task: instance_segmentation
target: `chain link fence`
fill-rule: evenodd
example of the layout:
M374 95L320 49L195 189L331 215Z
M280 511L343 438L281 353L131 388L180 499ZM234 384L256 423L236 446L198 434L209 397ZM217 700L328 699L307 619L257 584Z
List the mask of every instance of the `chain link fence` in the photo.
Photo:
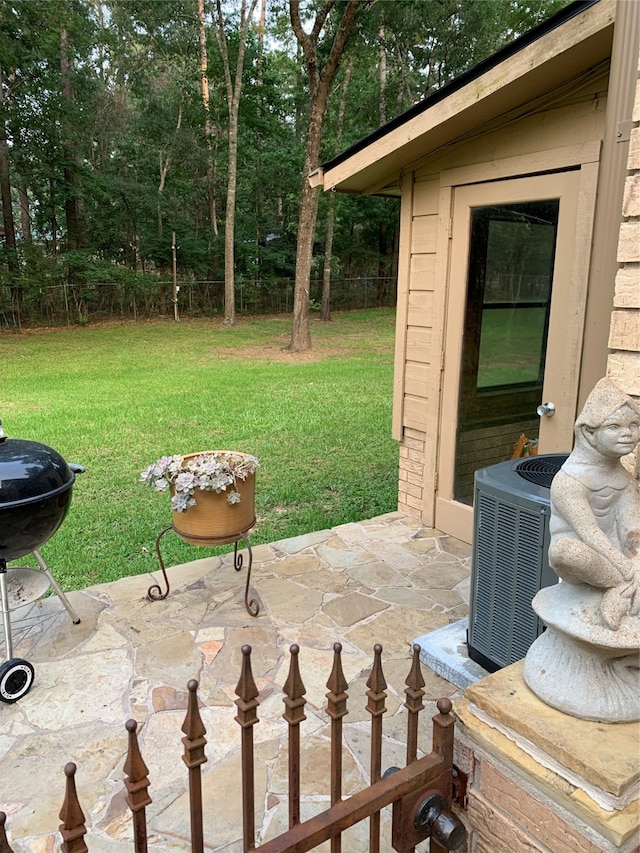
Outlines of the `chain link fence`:
M42 325L47 326L70 325L116 319L149 319L161 316L174 316L173 281L158 280L144 285L107 282L74 285L54 283L22 290L5 286L0 287L0 327L11 328ZM352 310L373 307L394 307L396 300L396 277L355 277L332 280L330 302L331 310ZM293 311L294 283L292 279L273 280L237 280L235 284L236 312L241 315L289 314ZM177 316L216 316L224 313L224 280L177 280ZM310 304L312 311L320 311L322 299L322 279L313 279L310 284Z

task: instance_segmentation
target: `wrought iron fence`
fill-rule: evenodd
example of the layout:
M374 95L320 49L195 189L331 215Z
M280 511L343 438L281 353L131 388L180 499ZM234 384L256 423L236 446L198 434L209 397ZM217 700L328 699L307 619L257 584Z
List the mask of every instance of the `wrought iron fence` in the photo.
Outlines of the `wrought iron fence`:
M345 800L342 795L343 718L347 714L348 686L342 670L340 642L335 644L332 670L327 683L327 711L331 728L330 808L301 823L300 806L301 769L300 725L305 718L305 689L298 663L299 646L292 644L288 677L284 685L284 718L288 727L288 831L256 847L254 765L254 727L258 722L259 694L251 671L251 646L243 645L241 671L236 690L237 721L241 731L243 830L243 851L258 853L305 853L329 840L332 853L342 853L342 833L359 822L369 820L369 852L380 853L380 815L383 808L393 805L391 846L398 853L412 853L422 840L430 838L430 853L441 853L459 848L467 836L463 823L451 813L452 802L464 805L466 778L453 764L454 721L450 699L438 700L438 713L433 717L432 752L418 758L418 728L425 683L421 673L418 645L414 645L412 662L405 689L407 715L406 766L381 772L383 726L387 689L381 662L382 648L377 643L367 687L367 711L371 718L370 785ZM188 774L192 853L202 853L206 847L215 849L215 839L203 837L202 767L206 761L206 730L198 710L197 680L188 683L188 707L182 728L183 758ZM125 798L132 815L132 842L134 853L146 853L149 834L145 810L152 802L147 768L139 746L136 720L127 720L128 750L124 766ZM66 791L59 817L63 853L87 853L87 827L75 784L76 764L65 765ZM0 811L0 853L13 853L6 834L6 815ZM386 841L382 850L391 849Z

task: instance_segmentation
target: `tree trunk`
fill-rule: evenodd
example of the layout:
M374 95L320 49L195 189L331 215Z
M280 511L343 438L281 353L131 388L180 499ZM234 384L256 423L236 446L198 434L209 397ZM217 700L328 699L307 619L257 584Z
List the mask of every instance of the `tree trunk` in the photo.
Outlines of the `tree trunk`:
M378 263L377 306L381 307L383 303L385 288L384 280L388 274L386 267L386 259L388 252L388 229L386 221L383 220L379 225L378 240L378 253L379 251Z
M330 193L329 204L327 215L324 259L321 315L321 320L328 323L331 319L331 302L330 300L331 286L332 249L333 243L335 216L335 194Z
M168 172L171 165L173 155L171 145L165 158L162 151L159 152L159 180L157 205L158 227L158 236L162 238L163 232L163 214L161 201L165 186ZM181 102L178 109L178 114L176 126L176 136L180 130L182 122L183 106Z
M22 181L19 186L21 224L22 238L25 243L30 243L32 240L30 204L27 186Z
M322 298L322 306L321 317L323 321L327 322L331 320L330 298L331 287L332 253L335 219L335 193L330 193L326 227ZM349 85L355 61L355 56L351 55L348 61L344 79L341 89L341 96L337 118L336 135L336 153L340 150L343 125L346 106L346 99Z
M360 5L359 0L348 0L336 29L328 58L323 68L319 68L318 47L320 35L334 6L333 0L327 0L316 15L310 35L304 31L300 17L300 0L289 0L290 17L293 29L304 56L309 90L309 117L307 130L298 227L291 350L295 352L309 350L311 346L309 314L310 280L318 199L317 191L309 186L308 176L318 165L323 125L330 88L340 63L348 38L352 31Z
M203 105L205 113L205 124L204 129L207 152L207 196L211 233L214 240L218 235L214 177L212 142L213 129L211 120L208 73L208 61L206 41L206 34L204 0L198 0L199 35L200 47L201 88Z
M258 48L256 73L257 107L258 122L262 122L264 113L264 99L262 95L264 66L267 0L260 0L260 12L258 32ZM261 191L255 191L255 236L256 270L258 278L262 278L264 259L260 248L262 239L263 205L263 200ZM255 141L255 187L261 187L263 162L262 155L262 136L258 135Z
M244 61L248 29L258 0L250 0L248 10L246 0L241 1L241 20L235 78L232 82L229 56L223 17L221 0L216 0L217 14L217 24L216 33L223 61L229 115L227 196L225 224L225 293L224 324L233 327L236 323L235 300L235 230L238 146L238 120Z
M78 159L74 143L70 123L67 119L63 132L64 165L63 169L65 188L65 213L67 228L67 241L68 249L72 251L83 248L84 244L81 211L81 203L77 164ZM67 29L63 28L61 32L61 74L63 99L66 103L67 111L70 115L75 101L71 77L71 64L69 58L70 49Z
M305 351L311 348L311 340L309 320L310 285L310 275L312 263L312 252L318 201L317 192L310 187L306 175L302 187L298 226L294 297L292 335L290 348L292 352Z
M52 176L50 176L48 184L49 184L49 210L50 214L51 246L52 255L56 255L58 251L58 224L56 210L56 189L54 180Z
M384 24L380 29L379 33L381 41L379 59L379 86L380 90L379 97L379 120L380 126L386 123L386 99L387 77L387 56L384 42L385 36Z
M10 274L17 272L18 268L16 246L15 226L13 212L11 192L9 152L7 141L6 126L4 120L0 122L0 192L2 204L3 218L7 263ZM0 71L0 110L4 111L4 82L1 68Z
M11 190L9 152L4 118L0 123L0 196L2 204L5 245L5 253L9 282L12 310L15 324L19 327L21 326L21 309L22 305L21 290L18 281L19 271ZM4 82L0 68L0 108L4 113Z
M227 198L225 221L225 258L224 262L225 278L225 288L224 325L231 326L236 326L235 295L235 221L237 186L237 153L238 149L237 126L237 113L235 126L229 128L228 161Z

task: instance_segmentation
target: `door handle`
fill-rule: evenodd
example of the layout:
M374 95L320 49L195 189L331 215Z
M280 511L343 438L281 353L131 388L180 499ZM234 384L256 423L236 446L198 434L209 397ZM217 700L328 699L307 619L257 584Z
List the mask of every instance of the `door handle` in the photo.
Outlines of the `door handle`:
M552 417L555 412L555 404L552 402L547 402L542 404L537 407L536 411L539 417Z

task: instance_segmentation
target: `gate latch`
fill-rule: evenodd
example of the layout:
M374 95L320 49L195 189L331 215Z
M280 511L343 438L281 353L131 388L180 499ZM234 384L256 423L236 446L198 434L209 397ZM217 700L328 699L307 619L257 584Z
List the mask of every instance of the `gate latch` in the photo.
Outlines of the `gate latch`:
M432 838L447 850L455 850L462 844L466 837L466 830L463 824L457 817L446 810L446 800L438 793L429 795L418 805L414 820L414 829L424 838Z
M394 802L392 822L392 845L396 853L412 853L416 845L429 837L446 850L457 850L466 839L466 827L447 807L447 799L439 792L448 781L448 788L451 784L450 775L448 780L442 779L436 780L443 785L434 784L430 792L425 794L424 790L406 796Z

